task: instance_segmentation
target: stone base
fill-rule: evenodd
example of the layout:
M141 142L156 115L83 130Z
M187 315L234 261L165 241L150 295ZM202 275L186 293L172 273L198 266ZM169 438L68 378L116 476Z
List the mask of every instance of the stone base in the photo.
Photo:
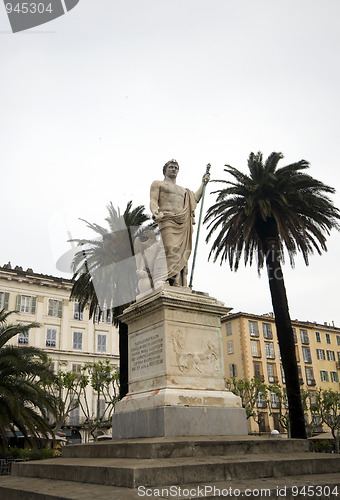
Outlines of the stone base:
M244 408L195 407L176 407L166 406L156 408L146 409L117 413L113 413L112 426L112 435L113 439L123 439L145 437L164 437L187 436L243 436L247 435L247 426Z
M115 408L116 413L133 411L141 409L149 409L159 407L177 406L194 407L218 407L241 408L240 398L229 391L225 390L193 390L180 388L166 387L166 388L140 393L126 395L123 399L116 403Z

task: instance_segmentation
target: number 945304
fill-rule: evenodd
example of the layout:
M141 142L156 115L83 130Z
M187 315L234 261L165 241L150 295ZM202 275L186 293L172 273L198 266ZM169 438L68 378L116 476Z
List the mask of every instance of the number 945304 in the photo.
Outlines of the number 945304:
M46 12L51 13L53 12L52 5L50 2L49 4L30 2L19 2L15 4L7 3L5 5L7 13L11 14L12 13L20 13L24 14L29 13L33 14L37 13L41 14Z

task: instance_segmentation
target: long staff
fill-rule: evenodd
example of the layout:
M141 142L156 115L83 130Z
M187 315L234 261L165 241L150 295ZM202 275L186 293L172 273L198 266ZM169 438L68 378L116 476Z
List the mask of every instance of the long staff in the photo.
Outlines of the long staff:
M198 223L196 239L193 257L193 260L191 274L190 278L189 287L192 288L193 278L195 266L197 252L199 237L200 231L203 212L203 206L205 194L206 186L204 183L202 191L201 203L199 219ZM206 170L206 174L210 174L209 173L211 166L210 164L207 164Z

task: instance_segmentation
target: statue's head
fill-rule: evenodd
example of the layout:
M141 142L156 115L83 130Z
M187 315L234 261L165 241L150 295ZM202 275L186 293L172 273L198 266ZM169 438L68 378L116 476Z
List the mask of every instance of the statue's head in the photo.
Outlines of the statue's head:
M165 177L167 167L171 165L173 165L177 166L177 169L179 169L179 166L176 160L175 159L171 159L173 160L170 160L164 165L163 170L163 174Z

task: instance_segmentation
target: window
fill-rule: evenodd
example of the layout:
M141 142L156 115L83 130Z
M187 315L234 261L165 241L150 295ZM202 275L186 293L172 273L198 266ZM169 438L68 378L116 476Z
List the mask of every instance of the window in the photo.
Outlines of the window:
M105 322L105 310L102 311L99 307L98 305L96 308L94 317L94 321L98 323L101 322Z
M233 352L233 343L232 341L228 341L227 346L228 350L228 354L232 354Z
M299 382L301 386L304 382L302 375L302 371L301 366L298 365L298 372Z
M303 355L303 359L305 363L311 363L312 361L311 355L310 348L303 347L302 350Z
M62 308L63 304L62 300L57 300L49 299L48 302L48 315L50 316L62 318Z
M258 323L254 321L249 321L249 330L250 336L259 337Z
M272 339L273 337L272 333L271 324L265 323L262 324L263 328L263 336L268 339Z
M56 329L48 328L46 334L46 347L56 347L56 336L57 332Z
M296 330L295 328L292 328L293 332L294 342L297 343L297 339Z
M111 323L112 321L112 312L111 308L107 310L106 317L106 321L107 323Z
M20 332L18 336L18 344L23 345L28 345L29 343L29 329L28 329L24 332Z
M307 330L300 330L300 336L302 345L303 344L309 344L309 341L308 334Z
M315 381L314 376L313 369L309 367L306 367L305 369L306 377L306 381L308 386L313 386L316 384Z
M332 371L330 372L331 382L333 382L338 383L339 381L338 373L334 371Z
M336 335L337 346L338 345L340 345L340 335Z
M284 370L282 365L280 366L281 372L282 382L285 383L285 375Z
M80 304L80 303L75 302L77 303L74 303L74 319L81 320L83 319L83 309Z
M35 314L36 310L36 297L29 296L23 295L19 295L17 296L16 305L16 310L23 313Z
M259 362L255 362L253 363L254 369L254 377L257 378L262 378L263 376L262 368L262 364Z
M331 350L327 350L326 353L327 351L327 360L330 361L335 361L335 352Z
M102 334L98 334L97 341L97 351L100 352L106 352L106 335Z
M267 364L267 369L268 379L269 383L274 383L276 381L275 378L275 365L271 364Z
M266 358L269 359L274 359L275 357L274 348L273 343L269 342L265 342L265 346Z
M5 292L0 292L0 310L5 309L3 310L8 310L9 297L9 293Z
M315 334L316 340L317 343L321 343L321 339L320 332L317 332L316 330Z
M325 333L325 337L326 341L327 344L331 344L331 340L330 335L331 334Z
M264 394L260 392L259 392L257 400L257 407L261 408L265 408L267 406L267 402Z
M270 397L271 407L274 408L279 408L280 406L280 400L276 393L272 392L270 393Z
M321 370L320 373L320 377L322 382L327 382L329 381L328 372L324 370Z
M317 357L318 360L324 360L326 359L325 354L325 353L324 349L316 349Z
M99 399L99 414L98 416L99 418L103 417L104 414L106 409L106 403L105 399Z
M231 322L227 322L229 323L226 323L226 334L227 336L232 335Z
M256 357L260 357L261 355L260 349L260 345L258 341L254 340L256 341L251 341L251 343L252 355Z
M75 373L79 373L77 374L81 373L81 364L75 363L73 363L72 366L72 372Z
M73 349L81 350L82 348L82 332L73 332Z
M230 377L232 378L237 377L237 368L236 364L231 364L229 365L230 371Z
M70 411L69 416L69 424L72 426L79 425L80 423L80 410L79 406L76 406Z

